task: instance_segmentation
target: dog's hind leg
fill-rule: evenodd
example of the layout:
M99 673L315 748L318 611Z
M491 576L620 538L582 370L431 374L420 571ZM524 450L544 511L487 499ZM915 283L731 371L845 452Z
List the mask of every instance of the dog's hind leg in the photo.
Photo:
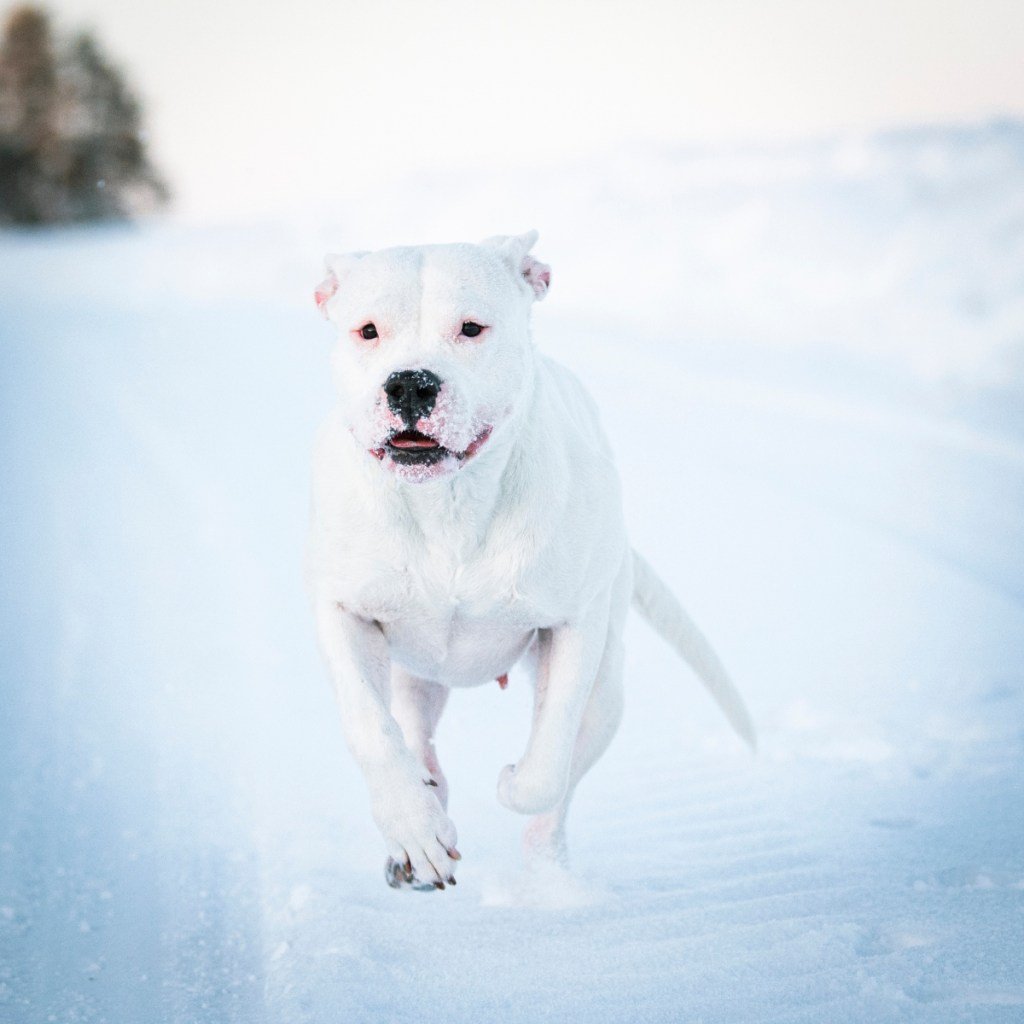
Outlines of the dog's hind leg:
M524 851L528 861L538 859L550 861L565 865L567 860L565 825L570 803L577 784L605 751L613 738L621 720L623 705L623 647L621 637L622 622L612 622L597 676L587 702L573 751L568 788L564 797L555 808L547 812L533 816L528 823L523 836Z
M397 665L393 665L391 675L391 713L400 728L407 747L423 765L428 775L429 783L436 787L436 794L443 808L448 809L448 784L437 757L433 741L435 731L449 694L448 688L413 676ZM435 887L432 881L421 881L403 865L389 857L385 866L386 879L393 888L410 887L429 891Z

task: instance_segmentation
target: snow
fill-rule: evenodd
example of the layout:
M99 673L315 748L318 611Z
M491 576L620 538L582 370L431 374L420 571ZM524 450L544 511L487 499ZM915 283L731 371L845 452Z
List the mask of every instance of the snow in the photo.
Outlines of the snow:
M21 1022L652 1021L1019 1021L1024 1013L1024 687L1024 409L1021 404L1024 128L999 124L758 151L638 153L485 181L421 181L306 220L206 228L171 224L0 236L0 442L4 479L0 540L0 1020ZM599 401L619 458L634 544L656 564L715 643L750 704L762 742L752 758L684 667L637 619L628 629L627 716L617 740L580 789L570 823L573 876L521 874L518 820L495 802L496 772L521 753L530 716L526 680L455 694L438 737L464 857L456 890L427 895L391 892L361 783L345 751L314 637L301 580L311 436L331 400L326 360L331 338L311 302L324 251L522 231L539 226L538 255L553 265L552 293L534 318L538 343L577 370Z

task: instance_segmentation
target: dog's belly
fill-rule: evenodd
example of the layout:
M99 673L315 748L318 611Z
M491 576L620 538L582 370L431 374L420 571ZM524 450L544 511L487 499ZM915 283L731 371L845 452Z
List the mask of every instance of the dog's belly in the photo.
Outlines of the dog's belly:
M411 620L403 619L382 624L392 659L418 677L455 687L475 686L493 680L509 671L527 649L536 631L514 622L462 618L457 614L448 619Z

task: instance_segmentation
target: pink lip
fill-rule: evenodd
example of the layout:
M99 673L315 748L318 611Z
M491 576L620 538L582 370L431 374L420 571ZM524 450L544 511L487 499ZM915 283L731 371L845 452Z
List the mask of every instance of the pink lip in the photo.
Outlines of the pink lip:
M455 456L460 460L467 460L477 453L477 452L489 438L493 428L488 425L463 453L459 453Z

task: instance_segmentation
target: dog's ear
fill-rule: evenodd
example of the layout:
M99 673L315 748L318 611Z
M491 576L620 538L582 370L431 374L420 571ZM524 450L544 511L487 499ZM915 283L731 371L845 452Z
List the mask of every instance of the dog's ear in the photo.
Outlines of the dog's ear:
M530 251L540 235L535 229L517 236L494 236L485 240L481 244L498 250L518 276L526 283L532 291L536 300L543 299L550 285L551 267L531 255Z
M314 296L317 307L325 318L328 318L327 303L337 292L344 278L351 270L357 262L365 256L368 252L362 251L344 254L328 254L325 258L325 267L327 271L327 275L316 288Z

